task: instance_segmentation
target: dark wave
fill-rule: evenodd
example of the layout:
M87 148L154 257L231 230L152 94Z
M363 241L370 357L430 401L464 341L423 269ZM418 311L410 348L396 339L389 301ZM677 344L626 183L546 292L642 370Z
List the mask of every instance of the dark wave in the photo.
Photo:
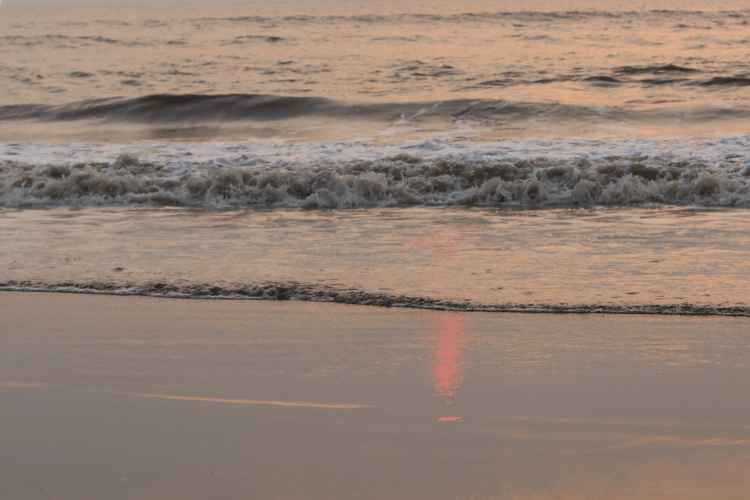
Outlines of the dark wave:
M678 304L643 304L623 305L601 304L561 304L481 303L387 294L321 284L311 284L294 282L282 283L238 284L230 286L209 283L180 285L158 282L117 284L110 282L69 282L49 283L25 281L0 281L0 291L50 292L140 296L191 299L244 299L284 301L291 300L315 302L327 302L384 307L398 307L419 309L486 312L499 312L557 314L624 314L750 317L750 307L736 306L716 306L686 303Z
M492 11L443 14L438 12L424 13L402 13L386 15L373 14L369 15L302 15L284 16L276 18L255 16L247 16L195 19L194 23L218 23L266 24L272 22L279 22L301 24L321 24L326 25L338 23L387 24L396 24L406 22L425 23L448 22L469 22L482 23L504 21L514 21L522 23L555 22L583 22L587 20L604 19L640 19L645 16L660 19L731 19L747 15L747 9L738 11L705 12L696 10L663 10L637 11L607 11L601 10L541 12L537 11Z
M250 42L255 42L261 40L270 43L277 43L282 41L286 41L286 39L282 37L274 36L247 35L246 35L242 36L236 37L230 41L224 43L224 45L237 45L246 44Z
M750 86L750 78L746 77L715 77L708 80L706 80L699 83L702 86Z
M185 94L159 94L130 99L97 99L56 106L33 104L0 106L0 120L34 119L52 121L60 121L101 118L125 121L170 122L183 121L214 121L247 119L264 120L289 118L324 112L332 112L341 107L333 101L323 98L291 97L245 94L209 95Z
M621 81L616 78L610 76L602 75L595 75L597 76L592 76L584 78L583 81L589 82L610 83L621 83Z
M443 122L450 122L458 119L487 120L526 120L534 118L580 121L584 120L607 121L630 120L636 123L642 120L684 119L684 110L608 108L605 115L601 110L586 106L555 103L513 102L501 100L486 100L460 99L447 101L356 104L317 97L301 97L249 94L203 95L195 94L160 94L128 99L95 99L59 105L32 104L0 105L0 121L33 120L52 122L99 119L115 122L126 122L156 124L246 121L271 121L310 116L375 120L392 123L402 117L417 122L436 119ZM739 106L731 110L707 108L692 109L691 119L707 121L729 117L750 118L750 108ZM717 77L700 84L705 86L724 85L728 86L750 85L750 78L735 77L729 78ZM583 80L591 84L613 85L626 82L606 76L592 76ZM641 81L645 85L665 85L684 81L680 79L667 80L648 79ZM510 84L508 79L481 82L479 86L501 86ZM69 75L74 78L84 79L92 77L89 73L76 72Z
M253 120L260 121L279 120L314 115L335 117L350 116L373 119L394 120L403 115L408 116L419 114L426 117L458 118L464 116L517 116L522 118L534 115L582 117L597 115L586 107L553 104L515 103L495 100L479 101L464 99L441 102L428 102L361 104L348 104L325 98L243 94L215 95L179 94L159 94L130 99L96 99L60 105L27 104L0 106L0 120L8 121L13 120L67 121L91 119L106 119L112 121L162 123Z
M685 78L668 78L664 79L650 78L640 80L641 84L652 85L670 85L679 84L689 81Z
M113 39L101 36L70 36L59 34L47 34L49 35L29 36L12 35L0 37L0 41L10 45L33 46L39 45L47 43L52 43L56 46L61 46L67 44L79 44L89 45L99 43L112 45L135 46L147 45L143 42L139 41L125 41Z
M314 115L335 117L352 116L363 118L393 120L404 114L411 115L418 113L426 106L431 108L438 103L433 102L362 104L348 104L325 98L311 97L299 97L251 94L204 95L197 94L159 94L130 99L113 98L89 100L60 105L25 104L0 106L0 120L17 120L68 121L90 119L107 119L113 121L158 123L253 120L258 121L279 120ZM440 110L431 110L429 114L450 117L471 105L473 101L464 99L440 103Z
M626 66L615 69L615 73L630 75L652 74L675 73L698 73L702 71L692 68L679 66L672 64L668 64L666 65L638 67Z

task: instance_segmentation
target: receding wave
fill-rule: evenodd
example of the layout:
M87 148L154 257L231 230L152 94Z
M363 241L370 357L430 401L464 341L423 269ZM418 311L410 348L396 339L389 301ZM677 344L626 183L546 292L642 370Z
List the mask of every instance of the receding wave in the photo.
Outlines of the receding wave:
M241 207L315 209L342 209L405 206L496 206L519 207L535 206L664 204L729 207L750 207L750 161L737 155L715 165L672 155L653 159L641 155L562 159L536 158L509 161L485 153L461 158L450 154L423 156L416 150L376 160L362 160L301 155L299 160L278 161L245 155L197 163L140 161L136 156L122 154L113 162L33 165L11 162L0 163L0 206L12 207L83 206L172 206L218 208ZM427 140L423 149L446 147L438 140Z
M361 290L321 284L309 284L296 282L284 283L238 284L227 286L207 283L179 285L159 282L120 285L109 282L67 282L51 283L11 280L0 283L0 291L48 292L140 296L191 299L220 299L327 302L356 305L421 309L465 311L564 314L639 314L660 315L750 317L750 307L740 306L717 306L685 303L677 304L538 304L508 303L481 303L369 292Z

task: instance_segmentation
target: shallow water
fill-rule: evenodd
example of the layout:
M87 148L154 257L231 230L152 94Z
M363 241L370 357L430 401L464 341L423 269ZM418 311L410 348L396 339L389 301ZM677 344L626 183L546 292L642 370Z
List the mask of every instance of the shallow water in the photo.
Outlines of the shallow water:
M350 211L239 210L217 211L92 209L6 210L0 212L0 266L5 270L0 289L36 289L164 296L287 299L417 307L486 310L545 310L561 312L628 312L749 315L748 223L745 211L648 208L526 210L409 208Z

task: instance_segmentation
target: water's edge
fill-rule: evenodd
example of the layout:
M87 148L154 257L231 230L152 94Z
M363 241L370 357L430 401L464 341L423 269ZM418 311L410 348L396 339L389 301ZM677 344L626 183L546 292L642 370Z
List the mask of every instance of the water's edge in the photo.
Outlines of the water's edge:
M369 292L357 289L299 283L267 283L255 285L243 285L237 284L227 287L203 283L179 285L154 282L136 285L132 284L122 285L104 282L75 282L49 283L12 280L0 283L0 292L38 292L150 297L159 298L188 299L301 301L334 303L354 305L448 311L501 313L568 314L630 314L676 316L705 316L750 317L750 307L740 306L716 306L686 303L676 304L531 304L514 303L484 304L468 301L457 301Z

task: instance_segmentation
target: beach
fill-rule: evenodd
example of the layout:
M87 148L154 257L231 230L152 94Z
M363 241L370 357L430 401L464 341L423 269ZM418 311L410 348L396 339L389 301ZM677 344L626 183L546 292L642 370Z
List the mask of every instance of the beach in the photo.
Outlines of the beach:
M48 0L6 0L0 8L0 398L0 497L38 499L457 499L550 500L746 498L750 441L747 332L750 315L750 191L749 10L744 2L571 0L371 1L116 5L106 0L85 6L40 5Z
M2 394L2 493L13 498L242 498L629 498L743 498L749 484L745 465L750 445L748 411L747 318L462 313L295 302L165 299L67 294L1 292L0 309L3 318L0 387Z

